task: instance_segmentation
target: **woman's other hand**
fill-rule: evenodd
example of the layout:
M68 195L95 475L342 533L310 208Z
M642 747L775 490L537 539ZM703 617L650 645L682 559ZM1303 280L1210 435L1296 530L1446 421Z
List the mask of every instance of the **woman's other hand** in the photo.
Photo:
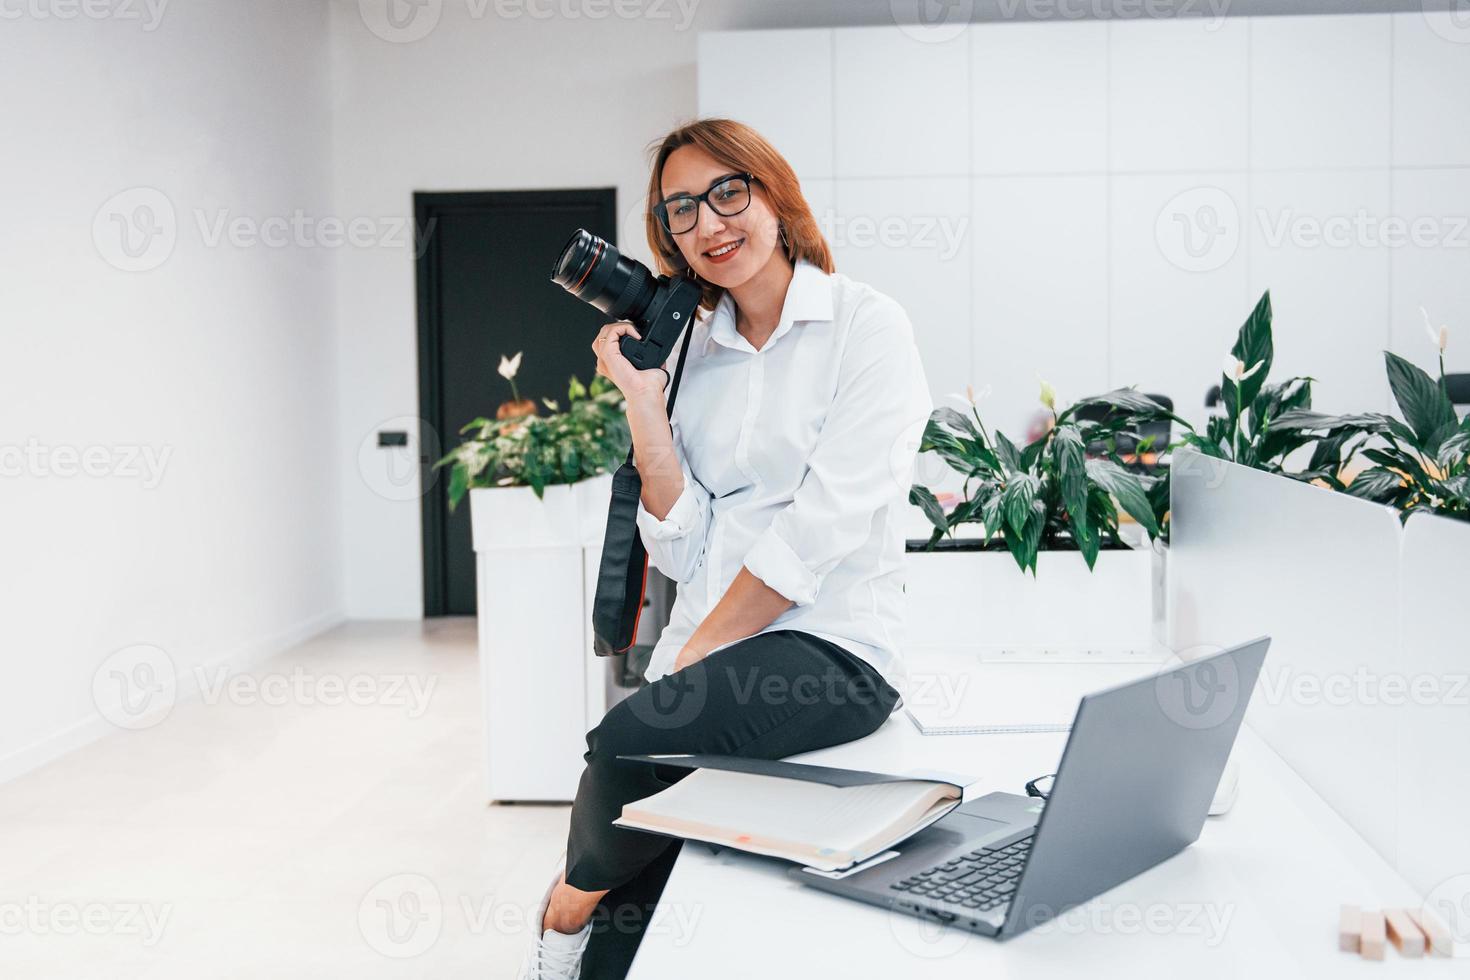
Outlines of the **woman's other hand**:
M666 378L665 371L661 368L639 370L625 357L620 348L619 341L622 336L628 335L641 340L639 332L632 322L626 321L615 321L602 327L591 345L597 360L596 374L608 378L622 393L626 400L632 401L648 397L656 397L661 401Z

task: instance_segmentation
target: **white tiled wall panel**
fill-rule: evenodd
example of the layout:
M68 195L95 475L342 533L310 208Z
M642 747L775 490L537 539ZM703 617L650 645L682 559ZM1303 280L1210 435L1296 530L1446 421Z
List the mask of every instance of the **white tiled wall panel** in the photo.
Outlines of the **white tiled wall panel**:
M710 33L699 36L698 71L701 115L734 118L751 125L777 145L802 179L833 176L833 133L832 32L828 30L787 30L779 31Z
M1244 19L1190 18L1169 20L1110 22L1109 85L1110 159L1114 171L1146 172L1245 168L1247 164L1248 117L1249 23Z
M1456 13L1417 13L1392 16L1394 97L1393 162L1399 166L1470 166L1470 78L1470 14L1463 7Z
M1257 298L1250 293L1244 226L1249 206L1247 177L1242 174L1205 174L1113 177L1110 207L1111 387L1137 384L1145 392L1167 394L1175 400L1177 413L1196 425L1203 424L1205 389L1218 382L1221 362Z
M1108 379L1106 177L977 177L973 187L974 270L972 280L975 347L974 386L983 396L981 415L1014 439L1023 436L1040 408L1038 376L1048 380L1066 400L1106 390Z
M1018 175L1054 173L1103 173L1107 166L1107 23L1097 21L1054 24L1008 24L971 32L972 163L976 174Z
M1250 234L1251 292L1256 295L1270 287L1273 299L1275 360L1272 377L1314 376L1314 408L1338 412L1386 409L1387 388L1381 351L1389 342L1389 249L1383 235L1390 230L1390 174L1385 170L1257 174L1252 180Z
M971 325L969 281L973 233L971 222L968 178L930 178L919 183L897 179L836 181L835 210L838 217L832 240L839 270L890 295L905 307L914 328L932 395L938 404L946 393L962 390L971 377L974 336Z
M1367 166L1386 167L1390 161L1391 23L1388 17L1346 16L1263 17L1250 21L1250 64L1251 166L1258 168Z
M1421 306L1428 312L1435 326L1449 325L1451 333L1446 359L1447 371L1470 372L1470 169L1399 171L1393 178L1394 213L1410 229L1405 243L1390 250L1392 294L1390 349L1432 372L1437 368L1437 352L1425 329Z
M969 40L965 32L941 42L890 28L848 28L835 31L835 164L837 177L882 177L969 174L970 108L968 80ZM802 113L801 99L792 99L792 112Z
M1278 313L1279 374L1307 371L1320 378L1317 404L1329 409L1386 407L1381 350L1388 346L1429 368L1434 361L1418 307L1451 326L1450 369L1470 370L1470 124L1470 17L1455 13L986 24L927 34L892 27L720 34L701 39L700 109L751 120L791 157L834 244L839 268L900 298L915 322L936 399L971 384L990 393L984 410L1007 429L1022 429L1035 407L1037 372L1071 397L1126 383L1169 395L1189 419L1202 422L1204 391L1218 380L1219 363L1260 292L1270 285ZM1349 243L1311 242L1346 222Z

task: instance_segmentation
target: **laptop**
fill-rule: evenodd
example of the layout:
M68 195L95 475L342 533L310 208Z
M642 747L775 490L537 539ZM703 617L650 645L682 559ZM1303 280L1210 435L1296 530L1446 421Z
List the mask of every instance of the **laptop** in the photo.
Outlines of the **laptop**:
M1198 838L1237 734L1270 641L1263 638L1082 698L1047 800L996 792L964 804L887 853L843 873L794 867L787 873L809 887L1005 940L1053 918L1179 853Z

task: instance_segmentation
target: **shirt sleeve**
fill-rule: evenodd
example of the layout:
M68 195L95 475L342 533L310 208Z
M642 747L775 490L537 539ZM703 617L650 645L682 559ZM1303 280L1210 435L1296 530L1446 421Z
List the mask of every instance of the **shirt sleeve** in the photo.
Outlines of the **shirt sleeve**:
M694 477L687 462L677 420L672 420L674 454L683 475L684 489L663 520L656 519L639 501L636 518L646 550L653 565L675 582L686 583L692 580L703 559L708 528L711 520L711 495Z
M867 301L855 316L852 333L842 355L836 391L801 482L790 503L778 513L747 554L744 565L755 577L799 606L813 603L827 574L868 540L877 512L890 505L906 501L922 434L933 406L910 322L899 304L880 295Z

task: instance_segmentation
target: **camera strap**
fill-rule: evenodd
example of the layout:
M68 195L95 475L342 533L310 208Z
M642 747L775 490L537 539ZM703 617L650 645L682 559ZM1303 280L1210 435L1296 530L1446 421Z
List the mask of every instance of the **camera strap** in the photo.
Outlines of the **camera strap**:
M647 579L648 556L637 527L637 510L640 502L642 481L635 464L631 443L627 458L613 476L611 498L592 613L595 654L607 656L627 651L636 640L638 621L643 608ZM667 413L671 419L695 322L692 318L685 330L669 392Z

